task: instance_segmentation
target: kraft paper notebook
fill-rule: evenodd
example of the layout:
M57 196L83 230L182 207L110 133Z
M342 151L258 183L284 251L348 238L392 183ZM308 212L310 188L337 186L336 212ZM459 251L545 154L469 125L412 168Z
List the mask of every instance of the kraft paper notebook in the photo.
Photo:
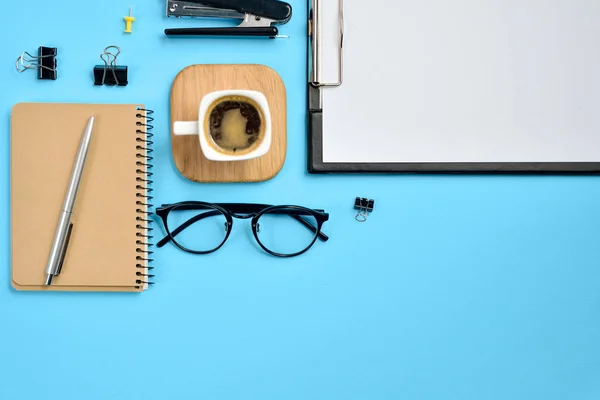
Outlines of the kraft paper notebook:
M151 112L140 105L82 104L21 103L14 106L11 117L11 236L12 284L16 290L60 291L139 292L146 290L151 283L150 220L149 216L151 184ZM93 134L74 211L73 226L61 274L55 278L52 286L45 286L46 268L60 213L83 131L90 116L95 117Z

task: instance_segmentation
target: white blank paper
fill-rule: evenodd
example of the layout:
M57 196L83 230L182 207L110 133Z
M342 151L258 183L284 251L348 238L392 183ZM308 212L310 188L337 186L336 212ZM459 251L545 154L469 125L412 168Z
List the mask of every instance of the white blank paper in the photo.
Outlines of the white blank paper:
M600 160L600 0L421 0L415 1L393 0L345 0L344 82L341 87L323 89L323 161L335 163L422 162L596 162ZM323 81L337 81L338 0L322 0Z

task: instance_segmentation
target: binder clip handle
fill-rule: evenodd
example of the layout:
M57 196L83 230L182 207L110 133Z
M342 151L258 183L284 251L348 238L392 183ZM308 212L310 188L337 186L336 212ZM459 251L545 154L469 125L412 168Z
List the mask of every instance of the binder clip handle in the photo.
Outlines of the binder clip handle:
M354 208L359 211L355 218L359 222L366 222L369 215L374 209L374 200L365 198L356 197Z
M16 62L16 68L19 73L32 69L33 70L38 70L38 79L43 80L57 80L57 48L40 46L38 52L38 56L34 56L27 52L23 52L18 58Z
M117 58L121 51L119 47L114 45L110 46L106 47L100 57L104 64L102 65L96 65L94 68L94 85L99 86L105 85L112 86L127 86L128 82L128 66L119 66L117 63Z

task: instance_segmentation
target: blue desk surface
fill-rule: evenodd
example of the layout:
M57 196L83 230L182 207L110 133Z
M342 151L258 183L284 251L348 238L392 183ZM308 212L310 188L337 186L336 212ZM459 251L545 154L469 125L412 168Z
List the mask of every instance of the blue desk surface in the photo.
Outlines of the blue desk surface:
M194 25L198 22L168 20L164 15L164 0L131 0L136 19L133 35L122 34L130 3L119 0L96 2L33 0L0 13L0 112L4 120L0 127L1 186L0 253L0 399L489 399L599 399L600 391L600 180L590 177L309 176L306 172L305 104L307 14L302 0L292 1L295 17L281 30L290 40L168 39L162 34L165 27ZM332 240L318 244L305 256L288 260L275 259L259 251L239 225L227 247L210 256L187 255L169 246L156 252L156 286L142 295L107 294L19 293L10 287L9 115L12 105L21 101L143 103L156 111L155 188L156 204L187 200L292 203L325 209L332 214L326 230ZM274 180L258 184L201 185L187 181L174 169L169 134L169 93L172 80L182 68L195 63L263 63L275 69L285 81L288 97L289 148L285 167ZM130 66L130 85L125 88L93 87L90 74L103 48L114 43L121 47L120 63ZM59 81L37 81L33 72L18 74L13 63L22 51L36 52L40 44L59 47ZM356 195L377 199L376 209L366 224L356 223L352 207Z

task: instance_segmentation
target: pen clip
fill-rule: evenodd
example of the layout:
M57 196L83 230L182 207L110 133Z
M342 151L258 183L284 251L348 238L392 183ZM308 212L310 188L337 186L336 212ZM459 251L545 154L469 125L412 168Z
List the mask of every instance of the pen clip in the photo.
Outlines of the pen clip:
M63 246L61 250L60 261L56 272L56 276L60 275L62 271L63 265L66 255L68 246L70 241L71 235L73 228L74 223L71 223L68 229Z

